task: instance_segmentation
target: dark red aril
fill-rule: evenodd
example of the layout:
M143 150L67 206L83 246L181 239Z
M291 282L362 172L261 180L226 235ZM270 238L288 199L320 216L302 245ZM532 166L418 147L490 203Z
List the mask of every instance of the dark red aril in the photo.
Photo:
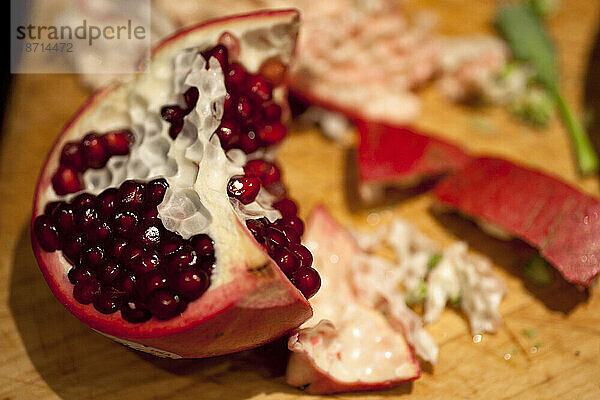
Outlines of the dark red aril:
M248 119L252 115L253 111L253 107L250 100L246 97L240 96L235 103L235 108L238 118L243 121Z
M80 145L81 149L81 153L84 161L87 167L96 169L104 167L109 157L109 153L104 149L98 136L94 133L90 133L83 138Z
M301 238L299 233L292 227L288 225L284 225L280 227L277 228L279 229L283 232L286 237L286 238L290 244L298 244L301 242Z
M53 188L57 195L64 195L76 192L83 189L83 185L80 174L72 168L61 165L53 176L52 179L52 184Z
M150 271L143 274L138 275L135 285L136 290L139 295L142 299L146 299L153 291L159 289L167 287L167 280L157 271Z
M64 146L61 152L60 160L60 164L67 167L80 172L85 170L86 166L84 162L79 143L77 142L67 142Z
M247 175L252 175L256 176L260 179L262 186L267 186L271 184L280 180L281 176L280 171L276 164L260 159L256 159L246 162L248 163L244 166L244 170Z
M284 218L292 217L297 215L298 211L297 207L294 201L293 201L288 198L285 198L273 204L273 208L278 209Z
M154 222L152 223L147 223L142 226L137 235L140 242L148 246L154 246L160 243L163 234L162 227L160 222Z
M72 200L71 205L76 209L74 210L79 210L85 207L94 207L96 204L96 197L88 193L82 193L78 195Z
M210 58L215 57L220 64L223 71L227 71L229 62L228 51L226 47L222 45L218 45L208 51L202 52L202 54L207 62L207 69L210 62Z
M184 96L184 100L186 104L188 114L196 105L199 97L199 93L198 88L194 87L189 87L191 88L187 89L183 96Z
M247 129L242 133L240 134L239 138L239 142L237 146L239 148L246 154L250 154L256 151L261 147L261 143L254 130L252 129Z
M94 206L86 206L77 210L75 214L76 223L78 228L86 234L87 234L100 222L99 218L99 214Z
M123 318L127 321L134 323L141 323L146 321L150 319L152 315L140 302L130 301L125 301L121 308L121 314Z
M113 261L109 261L97 267L97 279L103 284L107 285L112 284L121 273L121 269L119 265Z
M162 201L168 187L168 184L165 179L159 178L161 179L157 179L150 181L147 185L146 189L146 193L147 203L150 205L155 206L159 205Z
M68 273L68 277L69 281L73 284L95 277L95 273L89 269L84 267L75 267L70 269Z
M312 254L305 246L298 244L290 244L289 249L297 256L300 261L302 267L310 267L313 262L313 258Z
M237 199L243 204L248 204L255 200L259 192L260 188L260 182L258 178L254 176L242 176L238 175L231 178L229 182L227 187L227 191L229 196Z
M267 121L279 121L281 118L282 114L282 110L280 106L274 103L266 104L263 108L263 116L266 122Z
M49 202L44 208L44 214L48 215L52 215L57 208L61 205L65 203L61 201L56 201L54 202Z
M132 132L128 130L124 129L124 130L113 131L100 135L99 139L100 143L105 150L111 155L128 155L130 146L134 143L134 136Z
M223 120L220 125L217 129L216 133L220 140L221 145L225 151L229 150L237 146L239 139L239 125L233 120Z
M183 119L180 119L173 121L170 127L169 128L169 136L174 140L176 139L179 134L182 130L184 125L184 121Z
M198 265L198 255L191 245L185 244L182 249L175 254L170 257L168 263L168 268L167 270L169 274L173 274L183 270L192 268Z
M135 258L132 262L129 263L128 268L133 272L137 274L146 273L150 271L154 271L159 266L160 262L160 258L158 254L146 248L142 257Z
M253 235L258 242L261 243L264 241L265 229L269 222L262 219L249 219L246 221L246 225Z
M157 247L158 254L162 257L167 257L172 255L176 253L182 249L183 243L183 239L178 236L174 235L173 236L166 238L159 243Z
M136 278L134 274L125 271L121 271L120 275L117 277L113 283L113 287L122 292L127 296L130 297L134 294Z
M117 203L117 189L113 188L110 188L103 191L97 198L97 209L100 215L105 218L108 218L112 216L115 210Z
M101 222L97 224L86 230L87 237L91 242L96 243L102 243L109 239L112 235L112 227L106 222Z
M271 94L273 89L272 84L263 77L259 75L252 75L247 78L247 83L248 91L251 100L256 104L261 104L271 100Z
M175 291L189 301L195 300L203 294L207 290L209 283L207 274L202 270L195 269L193 270L187 270L179 272L174 279L173 285L172 286Z
M80 303L85 305L92 303L97 299L101 292L101 286L100 282L96 278L91 278L80 281L74 285L73 294L74 298Z
M291 280L298 289L302 292L304 296L308 299L317 293L321 285L321 280L319 275L317 271L310 267L301 267L294 273Z
M34 223L34 232L40 245L44 250L48 252L52 252L60 249L60 245L61 245L57 229L50 217L44 215L37 217Z
M111 257L115 259L119 259L124 250L128 244L128 243L127 239L123 238L115 238L115 239L109 247L107 247L108 251L108 253Z
M52 214L52 219L54 220L56 227L62 236L68 234L74 230L76 225L75 213L74 209L72 205L66 203L62 203L56 208Z
M103 263L105 259L105 253L104 249L100 246L91 246L84 249L81 256L80 261L81 265L95 269Z
M123 302L124 293L117 291L115 288L106 286L101 289L101 292L94 302L94 307L100 312L104 314L111 314L119 310Z
M225 81L228 91L236 93L241 91L244 87L246 76L246 71L241 65L236 63L232 63L229 67L229 71L227 73L225 77Z
M186 111L181 106L177 105L173 105L171 106L166 106L161 109L161 117L166 121L172 124L178 121L182 121L184 116L186 115Z
M63 254L71 263L71 264L75 264L79 262L84 248L87 245L83 234L81 233L73 233L64 239L62 248Z
M139 224L140 220L139 216L135 212L131 211L116 211L113 221L113 227L115 231L119 234L123 236L128 237L134 233L134 228Z
M270 253L278 251L281 248L286 247L290 244L284 233L280 230L272 226L266 228L264 236L264 243Z
M151 294L148 300L147 305L152 314L158 319L164 320L169 319L180 313L180 298L167 289L158 289Z
M210 257L214 256L214 241L206 234L201 234L193 236L189 239L193 247L197 254L201 257Z
M141 208L144 204L146 197L146 186L144 183L133 180L126 180L119 188L117 194L118 200L120 204L128 209L134 210Z
M281 122L273 121L261 125L257 127L257 131L258 135L262 142L269 146L276 144L282 141L285 137L287 133L287 128Z
M300 267L300 261L293 252L288 249L284 248L275 252L273 258L282 271L289 277Z
M284 218L284 225L293 229L301 236L304 232L304 224L301 219L296 216L287 216L285 217Z

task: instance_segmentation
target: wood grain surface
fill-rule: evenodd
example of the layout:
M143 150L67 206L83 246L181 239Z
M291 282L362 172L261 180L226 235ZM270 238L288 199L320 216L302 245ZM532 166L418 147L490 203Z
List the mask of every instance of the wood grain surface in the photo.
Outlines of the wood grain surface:
M30 245L29 219L35 182L44 157L62 126L88 95L72 75L17 75L12 82L0 142L0 400L31 399L301 399L310 397L284 383L285 343L280 341L255 350L227 356L200 360L164 360L129 350L94 332L70 315L53 297L37 267ZM484 335L479 342L470 335L466 319L451 310L427 329L440 345L440 362L435 367L427 366L422 378L412 384L380 392L336 395L340 399L506 399L600 399L600 295L578 292L558 278L551 287L537 288L523 281L520 267L532 251L518 241L504 242L489 238L472 224L457 217L433 215L430 210L431 196L424 194L390 200L386 206L366 209L355 203L352 152L323 138L317 131L294 132L281 150L280 157L286 180L305 217L317 203L324 203L341 222L368 227L367 219L384 223L394 216L406 217L432 238L446 245L458 239L466 240L474 251L492 258L496 270L508 283L509 293L500 306L505 324L496 335ZM435 90L429 87L423 91L424 111L416 126L465 146L472 152L500 155L558 175L592 195L599 196L598 177L578 178L565 129L556 118L547 130L535 130L514 121L503 109L474 109L448 104ZM571 103L579 104L587 57L600 15L599 0L562 0L560 12L550 18L549 27L558 44L562 72L562 84ZM410 8L430 8L440 15L440 30L452 35L488 31L495 1L409 1ZM533 329L534 335L525 335L523 331ZM489 129L479 128L483 121Z

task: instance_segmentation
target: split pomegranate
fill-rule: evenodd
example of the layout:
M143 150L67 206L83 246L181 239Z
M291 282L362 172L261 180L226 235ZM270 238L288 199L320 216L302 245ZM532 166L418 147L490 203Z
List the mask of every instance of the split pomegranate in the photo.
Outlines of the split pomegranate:
M205 23L180 32L162 42L153 52L148 73L127 84L98 92L84 106L61 134L43 169L37 188L32 225L32 241L38 264L54 294L70 312L96 330L134 348L169 357L204 357L246 349L275 339L301 324L312 314L307 299L318 290L320 282L309 251L300 243L304 227L294 203L287 197L278 166L272 161L273 147L285 137L286 129L281 120L281 79L272 73L274 63L284 68L291 58L298 27L298 13L292 9L243 15Z

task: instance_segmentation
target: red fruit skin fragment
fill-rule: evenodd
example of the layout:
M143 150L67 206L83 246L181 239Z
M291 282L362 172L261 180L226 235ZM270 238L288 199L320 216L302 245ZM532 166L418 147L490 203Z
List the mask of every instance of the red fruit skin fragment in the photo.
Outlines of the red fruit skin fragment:
M408 128L370 121L356 120L355 123L358 129L360 137L360 143L358 149L358 169L360 182L364 184L391 184L403 186L414 186L424 179L431 177L437 177L460 169L470 161L470 157L459 147L439 139L418 133Z
M569 185L541 172L524 168L509 161L496 158L477 158L459 172L446 178L435 188L434 195L440 204L478 219L493 224L522 239L538 249L541 255L555 267L567 281L588 288L600 271L600 201L577 190Z

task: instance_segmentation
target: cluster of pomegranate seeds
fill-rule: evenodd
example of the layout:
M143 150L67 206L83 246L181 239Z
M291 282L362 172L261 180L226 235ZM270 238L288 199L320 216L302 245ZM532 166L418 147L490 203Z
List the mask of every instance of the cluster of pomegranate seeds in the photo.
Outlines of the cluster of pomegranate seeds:
M134 140L132 132L128 130L115 130L103 134L91 133L87 134L80 142L67 142L62 149L60 157L59 166L52 178L52 184L55 192L59 195L74 193L83 189L82 177L82 173L89 168L98 169L104 167L111 156L118 155L127 155Z
M202 52L203 57L208 61L212 56L218 60L224 73L227 93L224 103L224 114L216 132L225 151L236 148L250 154L261 148L279 143L287 135L287 129L281 121L282 112L281 107L272 101L273 81L260 74L250 74L240 63L230 62L228 48L220 44L209 50ZM184 95L187 108L185 109L178 105L165 106L162 110L162 118L171 123L169 132L173 140L183 127L183 117L191 111L191 104L197 101L198 92L196 88L191 88ZM277 76L273 71L276 62L269 60L264 66L265 71L270 75ZM193 96L187 93L194 89Z
M278 209L283 217L271 223L265 218L247 220L246 225L256 239L266 250L271 257L291 281L303 294L307 298L312 297L318 290L321 284L320 277L317 271L311 267L313 259L311 252L301 244L301 237L304 232L304 224L297 215L297 208L294 202L287 197L274 204L274 208Z
M49 252L60 250L73 267L67 276L74 286L72 295L81 304L92 304L100 313L111 314L119 310L125 320L136 323L146 321L153 316L159 319L169 319L184 311L189 301L197 299L208 289L213 266L215 262L214 243L207 234L199 234L186 240L179 235L164 228L158 216L157 206L162 201L168 185L164 179L156 179L147 183L131 180L126 181L118 188L109 188L97 196L86 193L80 194L69 203L62 201L48 204L44 214L35 219L34 232L42 248Z

